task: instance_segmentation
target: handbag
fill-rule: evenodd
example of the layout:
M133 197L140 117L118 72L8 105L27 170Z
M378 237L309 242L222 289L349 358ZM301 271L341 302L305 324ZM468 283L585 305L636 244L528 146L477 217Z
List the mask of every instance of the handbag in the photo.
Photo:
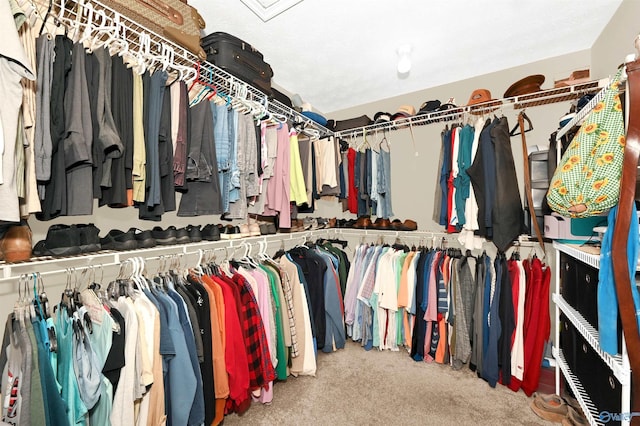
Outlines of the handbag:
M195 8L180 0L99 0L99 2L113 9L147 29L166 38L190 51L203 61L207 59L206 54L200 45L200 31L205 28L205 21Z
M619 70L607 90L603 98L585 118L583 123L562 157L552 177L547 195L548 206L564 217L583 218L601 214L617 204L620 191L620 183L625 144L624 120L620 98L620 81L623 70Z

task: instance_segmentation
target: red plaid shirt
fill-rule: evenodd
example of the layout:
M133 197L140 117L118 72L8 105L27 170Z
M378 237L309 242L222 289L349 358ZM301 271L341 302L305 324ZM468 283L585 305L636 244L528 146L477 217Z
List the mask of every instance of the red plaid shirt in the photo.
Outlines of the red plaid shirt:
M233 281L237 286L240 292L241 312L240 316L241 324L244 331L245 341L249 368L250 388L252 390L264 387L266 389L269 383L276 379L277 376L271 360L265 329L254 293L246 279L241 275L236 273L233 277Z

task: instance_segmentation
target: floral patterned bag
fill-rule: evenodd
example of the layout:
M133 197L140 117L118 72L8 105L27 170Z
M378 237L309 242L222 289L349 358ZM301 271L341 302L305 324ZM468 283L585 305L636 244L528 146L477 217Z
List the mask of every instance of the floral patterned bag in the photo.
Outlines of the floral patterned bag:
M622 71L621 69L614 78L604 97L585 118L582 125L565 152L551 180L547 196L548 206L562 216L580 218L598 215L617 205L620 191L620 183L625 142L624 121L620 96L620 82Z

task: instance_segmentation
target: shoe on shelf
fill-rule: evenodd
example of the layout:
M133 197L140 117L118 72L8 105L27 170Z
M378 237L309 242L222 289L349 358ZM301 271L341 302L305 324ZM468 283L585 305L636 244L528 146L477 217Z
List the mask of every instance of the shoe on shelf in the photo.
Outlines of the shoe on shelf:
M400 219L395 219L391 224L392 229L399 231L413 231L417 230L417 223L410 219L406 219L403 223Z
M555 394L548 394L534 393L530 406L533 412L541 418L556 423L562 423L566 416L568 416L569 408L568 404L561 397Z
M133 250L139 248L134 231L130 230L126 232L120 230L114 229L108 232L106 236L100 239L102 249L107 250L114 250L118 251Z
M221 235L220 228L218 225L214 224L209 224L205 225L201 232L202 236L203 239L209 241L218 241L221 239Z
M52 226L48 229L46 239L38 242L33 249L34 256L67 256L80 254L80 237L78 229L75 225L68 225L58 224Z
M310 218L308 217L303 219L303 228L305 231L318 229L319 226L318 221L316 218Z
M378 230L394 230L391 221L387 218L378 217L372 224L372 228Z
M369 216L360 216L352 226L353 228L358 229L371 229L372 227L372 223Z
M133 233L137 242L139 248L143 249L155 247L157 244L155 239L153 238L151 230L141 230L133 227L128 230Z
M328 222L327 227L330 228L334 228L338 227L338 221L336 217L328 219Z
M176 230L175 226L170 226L165 230L158 226L157 226L152 229L152 236L156 241L157 245L170 245L177 244L176 235Z
M80 243L80 253L86 253L93 252L101 250L101 247L99 234L100 230L93 224L79 224L75 226L78 228Z
M230 225L226 225L224 228L224 232L220 235L221 239L227 239L225 240L236 239L241 238L241 232L239 226Z
M254 222L249 224L249 232L250 236L259 236L262 234L261 231L261 226L257 224L259 223Z
M189 232L186 227L182 227L184 228L179 228L175 230L176 239L176 243L179 244L186 244L191 242L191 240Z
M3 260L7 262L17 262L29 260L32 254L32 234L28 225L23 225L17 224L9 227L6 231L2 238L0 238L0 260Z
M186 228L188 232L190 240L191 243L201 242L203 238L202 236L201 225L188 225Z
M249 224L241 224L240 226L239 224L240 236L241 238L245 238L250 236Z

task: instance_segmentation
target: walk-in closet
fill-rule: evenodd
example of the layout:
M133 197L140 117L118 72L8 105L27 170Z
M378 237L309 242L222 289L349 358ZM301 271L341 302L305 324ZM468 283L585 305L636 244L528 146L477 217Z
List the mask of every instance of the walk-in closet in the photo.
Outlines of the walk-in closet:
M0 425L366 425L508 425L640 425L640 293L636 279L640 241L638 226L640 127L640 3L636 0L542 1L366 2L294 0L224 2L219 0L0 0L0 317L5 325L0 348Z

